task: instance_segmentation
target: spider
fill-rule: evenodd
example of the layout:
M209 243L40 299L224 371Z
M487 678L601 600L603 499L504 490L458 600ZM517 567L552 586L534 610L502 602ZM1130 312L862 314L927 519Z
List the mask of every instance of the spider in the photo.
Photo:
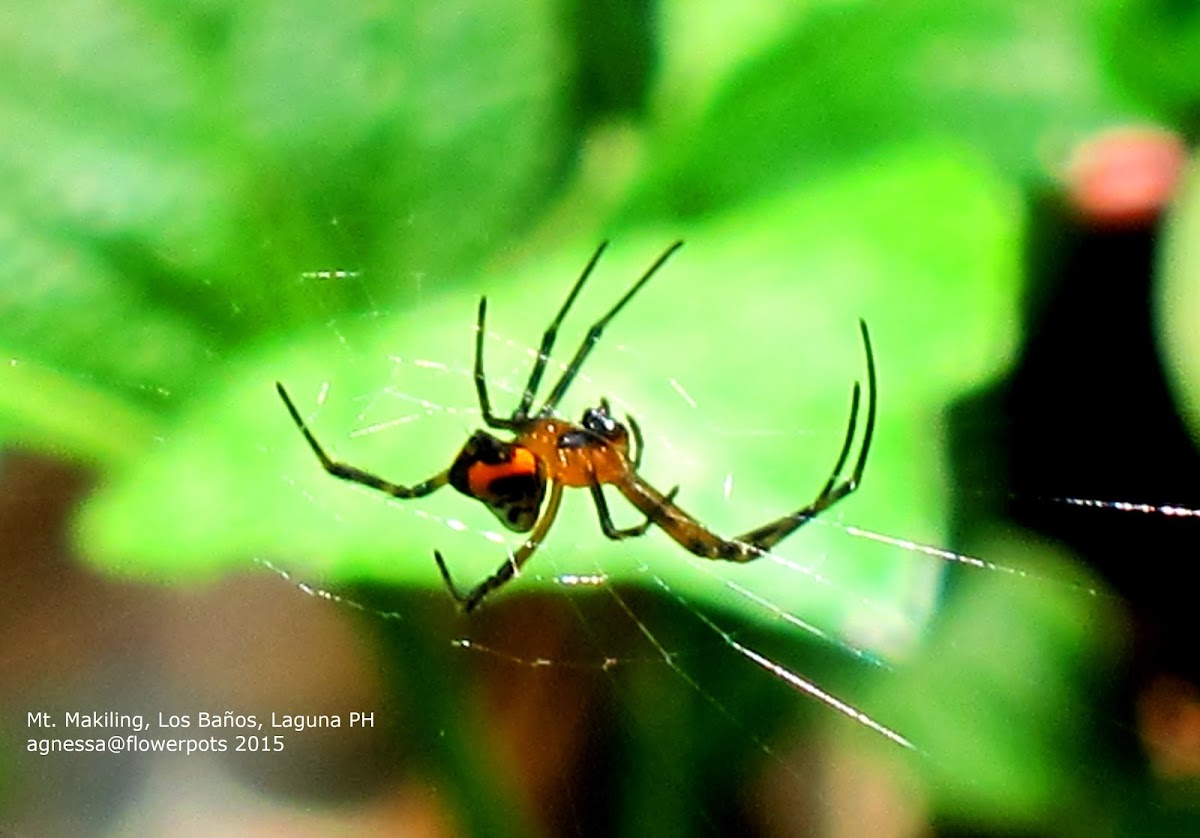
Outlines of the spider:
M854 491L861 482L874 429L876 406L876 373L866 322L859 320L867 371L867 405L862 447L848 477L841 476L850 454L859 417L860 385L854 382L848 428L833 470L814 502L732 539L723 539L674 503L677 487L663 495L638 474L643 448L641 430L631 415L624 424L614 418L607 399L585 410L578 424L557 416L557 407L609 324L683 243L679 240L667 248L605 315L593 324L540 409L532 410L560 325L607 246L606 241L596 249L545 332L518 406L507 418L492 411L482 362L487 300L481 297L477 312L473 377L483 420L487 427L513 436L508 440L478 429L463 446L449 468L413 486L399 484L330 457L320 445L280 382L275 386L290 415L326 472L340 479L358 483L400 499L422 498L447 485L484 504L507 529L529 535L492 575L464 593L453 582L442 554L434 549L435 561L448 591L466 613L472 611L484 598L515 577L546 537L558 511L564 486L589 489L603 534L614 541L643 535L655 524L687 551L704 558L746 562L759 558L794 531ZM603 488L611 485L646 518L641 524L621 529L613 525Z

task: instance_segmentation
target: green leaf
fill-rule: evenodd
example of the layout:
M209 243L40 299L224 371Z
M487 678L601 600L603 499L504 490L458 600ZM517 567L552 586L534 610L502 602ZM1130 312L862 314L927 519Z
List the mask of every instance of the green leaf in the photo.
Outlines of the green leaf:
M901 0L897 2L819 3L803 16L772 9L759 16L782 18L772 41L745 24L732 28L763 47L736 64L721 60L722 42L709 45L718 55L706 59L704 70L679 69L681 62L699 63L687 42L668 54L667 87L660 102L666 129L656 138L657 176L634 201L644 213L668 208L690 215L713 211L731 200L771 192L845 161L870 156L882 147L932 137L955 139L987 154L1004 173L1025 178L1042 178L1081 135L1137 112L1108 85L1092 48L1092 4L1087 2L1045 3L1005 0ZM729 67L719 84L710 79L712 65ZM688 88L693 76L700 95Z
M1181 186L1176 204L1164 237L1164 245L1156 279L1156 316L1167 377L1184 418L1188 422L1193 438L1200 440L1200 333L1195 326L1200 320L1200 198L1200 170L1194 164Z
M105 257L59 227L38 228L22 217L0 211L0 318L6 323L0 345L8 359L55 368L59 375L75 379L80 397L124 402L126 410L161 410L162 397L180 386L211 357L219 343L210 339L181 311L134 284ZM49 395L39 388L10 390L12 399L33 403ZM83 405L57 404L55 408L77 413ZM42 411L30 403L27 418ZM20 388L20 382L9 380L5 387Z
M1196 103L1200 100L1200 8L1196 4L1174 0L1122 0L1107 4L1106 14L1100 18L1101 54L1112 73L1142 100L1173 121L1183 121L1185 125L1194 124Z
M1113 804L1103 789L1120 787L1122 779L1097 749L1095 730L1103 703L1095 697L1107 688L1120 647L1116 604L1086 576L1080 565L1029 531L994 533L987 544L972 545L974 554L988 556L1014 572L1009 574L973 574L963 577L918 654L893 678L881 682L874 700L889 709L889 720L913 738L927 755L915 766L926 778L932 808L951 821L1039 832L1060 827L1061 811L1088 811L1095 826L1110 823L1112 812L1094 807Z
M406 3L387 15L372 6L264 0L239 4L69 0L11 9L0 37L0 172L7 186L0 200L0 344L11 359L52 369L70 388L15 394L5 401L21 408L0 423L7 438L87 458L109 458L129 446L109 446L50 418L59 412L76 415L101 402L151 428L222 372L223 361L267 334L422 293L425 283L467 270L500 240L530 222L574 140L564 111L573 70L549 2ZM343 269L361 275L353 293L335 282L314 292L304 273Z
M294 229L282 231L283 241L301 246L313 227L336 218L343 241L330 249L336 264L379 268L374 290L385 294L410 273L459 270L480 256L496 238L519 228L542 199L571 142L565 111L572 69L550 2L463 0L454 3L402 3L385 16L370 5L262 0L241 10L227 68L235 81L232 108L252 147L270 162L269 180L262 184L270 207L298 192L302 202Z

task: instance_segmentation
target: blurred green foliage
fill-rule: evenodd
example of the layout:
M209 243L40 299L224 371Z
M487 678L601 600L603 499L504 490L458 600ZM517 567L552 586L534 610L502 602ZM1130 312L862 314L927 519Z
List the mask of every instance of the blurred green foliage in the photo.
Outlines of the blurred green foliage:
M276 399L272 382L284 379L321 438L342 457L408 483L443 469L474 417L468 368L475 298L489 294L494 400L514 398L540 330L599 238L616 241L563 336L563 351L672 238L689 243L612 330L570 401L569 414L607 394L648 428L647 474L717 530L732 534L804 503L824 478L843 431L850 383L862 373L855 318L870 322L880 369L881 421L864 491L852 501L856 524L930 543L945 542L945 473L936 428L943 405L1003 370L1016 343L1026 193L1043 185L1073 143L1098 128L1144 118L1184 127L1197 99L1200 17L1163 2L928 0L719 3L525 0L383 3L70 0L9 6L0 36L0 357L0 440L96 464L104 481L80 519L82 548L97 566L135 576L183 579L223 572L257 556L285 555L341 579L439 587L429 553L443 544L461 580L491 571L503 554L477 533L492 522L448 491L419 514L336 484L321 474ZM888 655L910 652L937 600L937 572L897 566L893 552L815 525L792 555L808 576L780 564L747 569L744 578L781 608ZM777 617L722 585L728 567L700 573L659 535L620 549L602 540L583 502L564 512L545 566L638 581L645 562L691 600L773 626ZM1024 750L1009 762L992 753L994 774L1011 776L1031 757ZM1013 807L1041 810L1047 799L1023 786ZM552 585L549 569L521 578L527 589ZM354 278L320 281L306 272L352 269ZM467 533L451 534L437 516L467 520ZM854 628L872 619L888 626L872 639ZM770 428L775 439L720 430ZM720 490L728 473L738 481L729 499Z

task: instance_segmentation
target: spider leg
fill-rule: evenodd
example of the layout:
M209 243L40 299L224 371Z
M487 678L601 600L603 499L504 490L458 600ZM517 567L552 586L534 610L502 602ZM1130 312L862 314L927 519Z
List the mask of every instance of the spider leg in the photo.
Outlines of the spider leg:
M528 413L543 375L561 323L608 244L606 240L599 245L569 293L554 319L545 331L532 369L518 406L509 419L499 418L492 412L483 365L483 346L485 331L486 307L486 297L481 297L477 315L474 366L474 379L483 418L487 426L499 429L513 430L528 417Z
M859 323L865 352L867 371L867 412L861 449L849 476L843 477L842 472L850 453L855 435L859 413L860 387L856 381L852 395L851 414L844 443L830 476L815 500L797 511L739 536L736 541L749 545L759 551L766 551L814 517L854 492L860 485L873 436L876 416L877 384L873 353L868 330L864 321L860 319Z
M537 414L542 417L552 416L559 402L578 373L583 363L600 338L606 326L647 282L677 249L682 246L682 241L676 241L665 250L615 305L601 318L592 325L578 348L574 357Z
M633 467L634 471L640 470L642 456L644 449L644 441L640 427L632 415L626 413L626 418L634 449L632 459Z
M334 460L328 456L309 429L281 383L276 382L276 388L294 422L305 438L327 473L341 479L361 484L401 499L418 498L429 494L445 485L448 481L448 470L411 487L395 483L353 466Z
M498 429L513 430L516 426L516 422L512 419L503 419L494 415L492 411L486 381L483 365L483 343L485 331L486 305L487 301L486 296L480 298L477 316L473 375L479 403L483 420L490 427Z
M503 563L493 575L485 579L468 592L462 593L453 582L443 558L439 551L434 550L434 557L444 582L450 594L460 605L464 612L468 613L478 606L484 597L516 576L524 564L534 553L545 537L556 516L562 496L562 485L554 480L551 484L549 497L544 511L527 539L515 553Z
M873 435L876 415L877 385L873 354L866 323L860 320L867 365L867 411L862 447L849 476L843 477L842 472L849 457L857 426L860 401L860 387L856 382L852 395L851 415L845 439L830 477L814 501L798 510L732 539L724 539L709 530L692 516L673 503L673 493L664 496L633 472L616 485L629 502L645 514L679 544L700 557L744 562L754 560L820 513L852 493L860 485Z
M647 515L646 519L642 524L626 528L619 529L614 526L601 485L593 481L589 486L596 508L601 529L605 536L613 540L622 540L626 538L643 536L655 522L651 516ZM675 486L665 497L665 503L671 503L679 490L679 486Z
M571 306L608 245L608 241L603 241L594 253L584 268L555 317L544 333L535 362L518 407L512 418L517 422L526 419L545 371L559 328Z
M750 546L736 541L728 541L709 530L694 517L676 505L673 500L674 491L664 495L635 473L631 472L623 480L615 484L623 496L652 522L685 549L703 558L748 561L759 556Z

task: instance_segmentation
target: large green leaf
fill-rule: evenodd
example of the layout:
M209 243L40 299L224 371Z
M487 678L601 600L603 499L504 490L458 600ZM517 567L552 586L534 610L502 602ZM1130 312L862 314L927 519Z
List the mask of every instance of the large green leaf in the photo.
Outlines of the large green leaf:
M870 156L880 148L929 136L954 138L983 151L1007 175L1042 179L1062 162L1071 145L1098 128L1143 112L1108 84L1094 46L1094 5L1086 0L1051 4L1025 0L891 0L887 2L812 3L801 13L769 3L755 4L751 22L725 23L718 6L693 12L690 3L666 14L675 38L669 41L659 105L663 112L656 144L656 176L645 184L635 203L645 211L667 207L690 215L708 212L732 200L785 187L797 178L814 176L835 161ZM712 36L715 24L732 33L727 40Z
M604 394L637 417L647 434L646 476L664 489L681 484L680 503L718 531L732 535L809 502L824 481L844 434L851 384L865 375L856 319L870 322L881 381L879 426L864 489L834 517L918 539L940 541L943 478L930 430L949 396L993 373L1012 347L1019 215L1012 197L977 161L938 145L900 151L684 231L690 242L611 328L563 407L572 417ZM141 575L177 577L212 573L255 556L277 558L335 576L439 587L430 552L441 548L462 580L481 578L503 561L501 529L486 510L449 489L422 501L398 502L327 478L273 393L274 380L284 381L319 437L337 456L410 484L444 469L478 418L469 371L476 288L489 294L488 368L500 409L516 400L540 333L591 248L578 241L517 267L488 270L475 286L427 295L419 305L331 323L247 350L185 413L162 447L114 479L87 508L81 532L90 557L107 567ZM841 627L858 642L903 646L934 599L937 567L898 559L895 550L815 524L778 549L779 559L737 569L739 584L767 594L782 612ZM724 583L732 567L693 560L660 534L615 545L601 537L585 493L569 498L556 528L516 588L552 586L558 573L597 574L648 581L643 566L694 601L716 603L772 620L772 613ZM562 338L564 358L587 323L609 305L676 231L626 230L583 296ZM613 495L620 525L634 520Z
M1120 81L1151 107L1173 121L1194 127L1196 103L1200 100L1200 5L1176 0L1113 0L1107 3L1100 27L1105 64Z
M889 721L910 735L930 757L920 765L932 806L950 821L1039 832L1058 828L1062 810L1085 812L1094 825L1109 824L1117 805L1110 792L1127 781L1099 755L1094 731L1103 712L1102 695L1121 646L1115 602L1062 549L1031 532L1014 529L990 534L986 543L973 543L972 548L1018 574L971 574L960 581L918 654L896 677L875 682L876 702L889 708Z
M148 426L183 403L245 341L306 318L374 308L381 300L419 293L428 277L445 277L474 264L495 240L528 223L574 141L565 110L573 70L549 2L405 3L385 14L374 6L262 0L241 4L160 5L121 0L53 4L19 4L8 10L0 39L0 170L6 185L0 201L0 349L22 363L47 365L71 384L81 401L19 410L1 425L10 439L86 457L109 456L82 436L59 438L52 412L78 412L95 401L116 400ZM332 269L357 270L363 279L350 295L339 285L314 294L303 273ZM5 391L26 381L1 371ZM37 401L39 392L22 392L8 400Z

